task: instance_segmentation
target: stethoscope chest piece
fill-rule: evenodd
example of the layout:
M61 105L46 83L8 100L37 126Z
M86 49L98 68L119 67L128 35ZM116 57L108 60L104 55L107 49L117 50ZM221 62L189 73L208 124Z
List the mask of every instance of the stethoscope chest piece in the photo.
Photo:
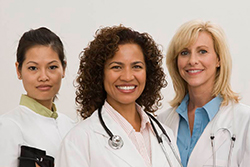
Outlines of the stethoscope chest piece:
M108 141L109 144L111 148L116 149L114 150L120 149L123 145L124 143L121 137L117 135L113 135Z

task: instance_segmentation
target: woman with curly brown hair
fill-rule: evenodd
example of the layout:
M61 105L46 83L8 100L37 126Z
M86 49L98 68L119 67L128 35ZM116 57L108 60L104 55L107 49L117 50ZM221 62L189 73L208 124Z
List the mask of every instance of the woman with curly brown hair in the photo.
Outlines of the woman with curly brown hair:
M60 167L79 167L86 166L90 167L105 166L113 167L122 166L146 167L153 166L179 166L178 159L178 153L172 150L177 150L176 144L173 146L168 144L167 139L162 143L160 135L166 131L169 136L170 140L174 138L170 129L165 126L165 129L156 123L152 114L157 110L162 98L160 92L161 88L166 86L164 71L161 66L162 62L162 54L153 40L147 33L140 33L124 26L115 26L113 27L106 27L97 31L95 38L84 51L82 56L78 73L77 82L76 102L79 104L79 111L84 120L70 132L64 140L57 160ZM164 151L156 139L161 141Z

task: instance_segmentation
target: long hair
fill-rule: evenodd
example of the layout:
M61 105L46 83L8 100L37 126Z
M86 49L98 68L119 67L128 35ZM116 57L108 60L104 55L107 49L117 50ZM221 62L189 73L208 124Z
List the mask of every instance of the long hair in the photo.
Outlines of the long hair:
M180 51L192 45L197 39L200 32L208 32L213 37L214 48L220 62L220 66L221 67L217 68L214 86L212 92L212 96L216 96L220 94L223 99L222 105L227 105L230 99L236 102L240 100L236 93L232 91L230 84L231 70L232 66L232 62L230 53L224 32L219 26L210 22L206 22L199 20L193 20L183 24L177 31L170 43L168 48L166 61L169 73L172 79L175 92L175 97L170 103L171 107L175 107L179 105L184 97L188 92L187 85L186 81L181 77L178 69L177 62L178 55Z

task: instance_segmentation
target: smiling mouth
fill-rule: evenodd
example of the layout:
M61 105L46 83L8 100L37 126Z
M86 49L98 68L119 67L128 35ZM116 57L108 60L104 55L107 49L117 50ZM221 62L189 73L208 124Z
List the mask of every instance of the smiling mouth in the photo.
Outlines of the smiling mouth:
M198 73L204 71L202 70L186 70L186 72L194 74L192 73Z
M136 88L136 86L117 86L118 89L125 90L132 90Z

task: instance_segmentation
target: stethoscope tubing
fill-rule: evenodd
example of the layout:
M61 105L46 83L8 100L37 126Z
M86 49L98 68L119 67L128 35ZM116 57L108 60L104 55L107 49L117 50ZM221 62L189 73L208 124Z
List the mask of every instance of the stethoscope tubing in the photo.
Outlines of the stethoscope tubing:
M231 141L228 157L227 163L227 167L230 167L231 165L231 158L234 145L234 144L236 140L236 136L233 132L233 136L231 133L229 129L227 128L221 128L219 129L218 129L216 133L220 130L226 130L228 132L231 139ZM210 135L211 144L213 156L213 167L216 167L216 159L215 144L215 135L213 131L213 127L215 123L216 120L215 120L212 126L212 131ZM232 112L233 126L234 128L234 106L233 104L233 108L231 112ZM220 115L218 115L217 119L218 119Z
M158 126L161 130L164 136L167 138L168 142L167 142L171 149L174 155L181 167L183 167L181 163L181 161L176 152L173 146L172 145L171 140L166 131L156 118L150 114L146 112L145 112L149 117L150 122L152 126L153 130L154 131L158 142L161 147L168 162L171 167L173 167L173 166L170 160L169 155L168 156L165 146L164 148L162 137L159 136L158 132L155 127L153 121L152 123L152 119ZM108 134L110 138L109 137L109 142L110 146L114 149L118 149L120 148L113 147L112 144L110 144L112 141L114 136L118 136L119 137L118 135L113 135L113 134L106 125L102 117L101 111L102 109L102 107L98 109L98 115L100 122L104 129ZM121 148L123 144L123 143L122 144L120 147ZM120 139L122 143L122 139Z

